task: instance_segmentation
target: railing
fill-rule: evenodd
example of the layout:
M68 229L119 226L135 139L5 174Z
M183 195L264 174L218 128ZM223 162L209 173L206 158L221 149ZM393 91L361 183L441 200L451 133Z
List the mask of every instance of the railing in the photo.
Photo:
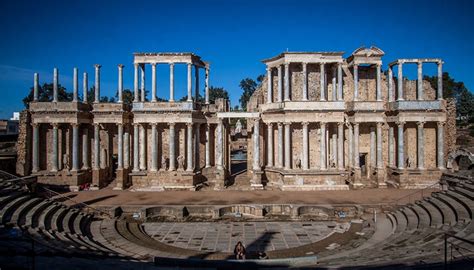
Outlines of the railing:
M439 183L436 183L411 193L401 197L393 201L391 204L396 205L396 206L403 205L411 203L413 203L417 200L421 200L424 199L425 195L429 196L432 193L425 190L431 189L440 185ZM402 201L404 200L408 200L404 203ZM421 199L420 197L421 194Z
M474 262L474 258L472 256L470 257L463 252L467 252L471 254L474 252L474 249L469 249L460 245L450 241L451 240L448 239L453 238L464 243L466 243L472 246L474 246L474 242L470 240L459 237L455 235L449 233L445 233L444 236L444 269L447 270L449 266L450 262L451 262L456 259L461 258L464 260L470 261ZM448 246L450 246L450 252L448 252ZM448 259L448 254L450 254L449 258Z

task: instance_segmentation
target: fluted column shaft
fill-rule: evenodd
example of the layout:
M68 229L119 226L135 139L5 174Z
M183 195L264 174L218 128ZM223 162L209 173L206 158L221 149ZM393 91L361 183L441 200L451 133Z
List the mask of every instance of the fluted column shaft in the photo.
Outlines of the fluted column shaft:
M175 166L176 161L175 152L176 152L175 143L175 123L169 123L169 169L170 171L174 171L176 168L176 164Z
M73 70L73 102L77 102L78 100L78 70L79 69L75 68Z
M320 95L320 99L321 101L325 101L326 99L326 91L325 74L325 65L324 63L320 63L320 91L321 91Z
M272 97L273 93L272 84L272 75L271 68L269 67L267 67L267 103L272 103Z
M273 137L273 123L268 123L267 126L267 167L272 167L274 166L273 153L273 146L274 142Z
M261 169L260 166L260 126L259 119L254 119L254 130L253 143L254 147L253 152L254 156L253 165L253 169L254 171L258 171Z
M139 151L140 163L140 170L145 170L147 169L146 158L146 144L147 146L146 139L146 130L144 124L141 124L139 129L140 137L140 142L139 140L140 147Z
M169 68L170 66L170 96L169 100L170 102L174 102L174 63L170 63Z
M187 95L188 95L187 99L188 103L190 101L192 101L192 69L192 65L193 64L189 63L187 65Z
M377 134L376 132L377 139L376 137L377 143L377 168L381 169L382 167L383 169L383 151L382 144L383 146L382 137L382 126L383 124L379 122L378 124L377 122Z
M353 100L356 101L358 100L358 96L359 92L358 88L359 84L358 73L358 65L356 64L355 63L353 67L354 77L354 96Z
M308 87L307 68L307 64L308 63L304 62L302 64L303 81L302 98L303 101L307 101L308 99Z
M381 81L381 64L376 64L376 100L378 101L382 101Z
M134 172L138 172L139 170L139 124L134 124L134 128L133 149L133 170Z
M389 133L388 137L389 149L388 160L389 166L394 167L395 165L395 158L394 153L395 155L395 148L394 150L395 145L394 140L395 136L394 135L394 128L393 126L389 126Z
M100 167L100 125L98 124L94 124L94 161L93 168L94 170L98 170Z
M284 100L286 101L290 101L290 77L289 64L286 64L284 65L285 69L285 93Z
M118 151L117 158L117 169L123 169L123 126L122 124L118 124L117 127L118 131L117 138L117 153Z
M78 157L79 147L79 128L78 124L72 124L72 134L73 132L72 141L72 171L76 171L79 170L79 161Z
M146 98L145 92L146 94L145 87L145 64L141 64L140 66L141 74L141 91L140 98L141 102L145 102Z
M337 146L338 153L337 158L338 156L338 168L339 170L343 170L344 168L344 123L340 122L339 124L338 122L338 148Z
M327 168L326 149L326 124L325 122L321 122L320 125L320 169L322 170L326 170Z
M157 125L156 123L152 123L151 132L151 141L152 147L151 152L152 150L151 157L151 166L150 171L157 171L158 167L158 152L157 133Z
M291 169L292 166L291 161L291 123L285 123L285 150L284 157L285 155L284 168L287 170Z
M404 64L400 63L398 65L398 99L396 100L404 100L403 80L403 65Z
M211 130L210 124L206 124L206 136L205 153L205 163L206 168L207 168L211 167L210 154L210 128Z
M135 63L134 66L134 98L133 102L139 102L139 73L138 68L139 64Z
M38 101L39 91L39 75L38 73L34 73L34 90L33 101Z
M284 146L283 137L283 125L282 123L278 123L278 162L277 166L280 168L283 168L284 163L283 150L283 144Z
M424 169L424 122L418 122L417 125L417 147L418 145L417 152L417 165L420 170Z
M53 126L53 133L52 150L51 167L51 171L53 172L57 172L58 170L58 124L54 123Z
M337 98L338 101L342 101L343 99L343 80L342 67L342 63L338 63L337 68L338 83L337 88L338 86L337 93L338 93Z
M84 127L82 133L82 169L85 170L89 169L89 131L88 127Z
M437 125L437 164L439 169L443 169L445 168L444 161L444 122L438 122Z
M358 169L359 167L360 169L359 150L359 123L354 123L354 127L353 144L353 151L354 157L353 155L354 162L353 160L354 166L354 168Z
M282 67L280 64L277 68L278 74L278 93L277 100L278 102L282 102L283 90L282 79L283 81L282 74Z
M152 68L152 97L151 101L154 102L158 101L157 100L157 95L156 97L157 91L156 73L156 63L153 63L151 64Z
M122 103L123 101L123 69L124 65L120 64L118 66L118 103Z
M187 123L187 144L186 142L187 150L187 171L193 171L193 146L192 142L193 134L193 124L191 123Z
M424 99L423 82L423 77L422 68L423 64L422 62L418 62L417 65L417 98L418 100L422 100Z
M33 133L32 152L32 172L35 173L39 171L39 124L35 123L32 124L33 129Z
M200 123L196 123L195 126L195 134L194 138L195 138L194 157L195 158L194 165L195 169L199 170L201 168L200 163L201 165L200 158L200 129L201 125Z
M398 127L398 167L399 169L403 169L405 168L404 159L404 122L399 122L397 123Z
M302 124L303 140L303 152L302 169L304 170L308 170L309 168L309 140L308 135L309 137L308 130L309 123L305 122Z
M100 67L102 66L97 64L93 67L95 67L95 98L94 102L96 103L100 102Z
M59 69L55 68L53 70L53 102L58 102L58 79L59 81L58 74L58 70Z
M438 75L437 90L437 99L439 100L443 99L443 79L442 66L442 62L438 62L437 70Z

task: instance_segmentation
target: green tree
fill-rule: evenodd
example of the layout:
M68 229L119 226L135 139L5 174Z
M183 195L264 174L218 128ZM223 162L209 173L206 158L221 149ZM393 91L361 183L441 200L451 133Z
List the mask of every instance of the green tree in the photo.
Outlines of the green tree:
M246 110L247 108L247 104L250 99L250 98L257 88L257 82L250 78L242 79L239 85L243 92L239 100L242 110Z
M211 103L215 103L216 99L221 98L225 99L229 99L229 95L227 91L222 87L218 87L210 86L209 89L209 102Z
M51 83L46 83L44 84L39 86L38 93L38 101L42 102L46 102L54 100L53 99L53 84ZM67 92L66 88L62 86L59 83L58 88L58 101L72 101L73 97L73 93ZM23 102L26 108L28 108L28 106L29 102L33 101L34 95L34 89L35 88L31 87L29 93L23 100Z

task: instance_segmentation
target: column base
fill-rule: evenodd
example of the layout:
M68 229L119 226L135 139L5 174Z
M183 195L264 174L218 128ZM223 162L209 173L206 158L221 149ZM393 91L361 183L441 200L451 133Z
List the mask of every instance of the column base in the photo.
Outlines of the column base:
M128 174L130 169L117 169L116 174L116 186L112 188L114 189L112 190L124 190L130 187L130 183Z
M102 188L105 187L106 184L108 180L109 175L108 170L109 172L108 168L103 168L105 169L93 169L92 172L92 184L90 188L92 190L97 190Z

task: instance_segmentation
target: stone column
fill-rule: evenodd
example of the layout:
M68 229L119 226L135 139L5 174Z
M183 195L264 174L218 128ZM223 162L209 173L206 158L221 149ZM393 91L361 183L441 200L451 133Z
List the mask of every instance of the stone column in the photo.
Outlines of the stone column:
M282 79L282 67L280 64L277 69L278 71L278 93L277 100L278 102L282 102L283 90Z
M285 170L287 170L291 169L292 165L291 162L291 123L285 123L285 144L284 142L285 147L285 151L284 156L285 156L284 165Z
M284 145L283 138L283 125L280 121L277 125L278 125L278 165L277 163L278 168L283 168L284 159L283 156L283 143Z
M253 170L255 171L259 171L261 170L260 165L260 131L259 133L260 127L260 122L259 124L260 119L256 118L258 119L254 119L254 126L253 147L254 145L253 154Z
M38 73L34 73L34 94L33 101L38 101L39 89L39 75Z
M157 123L152 123L151 136L151 145L152 143L151 152L152 150L151 157L151 166L150 171L156 172L158 168L158 153L157 134Z
M133 102L139 102L139 75L138 68L139 64L135 63L134 66L134 98Z
M322 101L326 101L326 95L325 74L325 65L324 63L320 63L320 92L321 90L320 96L320 100Z
M121 123L117 124L118 133L117 138L117 153L118 151L117 158L117 169L123 169L123 124L119 124Z
M140 136L140 140L139 142L140 146L139 150L140 164L140 170L144 170L143 171L147 169L147 166L146 161L147 163L146 155L147 141L146 130L144 124L141 124L139 130Z
M290 79L289 64L287 63L284 65L285 69L285 92L284 101L290 101Z
M157 95L156 97L157 91L156 93L157 89L156 74L156 63L151 63L152 69L152 97L151 101L154 102L158 101L157 100Z
M267 167L272 167L274 166L273 153L273 147L274 143L273 136L273 123L268 123L267 126Z
M54 68L53 73L53 102L58 102L58 79L59 81L58 74L58 69L56 68Z
M223 168L223 146L224 148L223 141L223 122L222 118L219 118L219 122L217 128L217 141L215 145L216 145L216 166L218 170L222 170Z
M378 101L382 101L382 97L381 82L381 64L376 64L376 100Z
M97 64L95 66L94 64L95 70L95 98L94 102L97 103L101 102L100 101L100 71L101 65Z
M206 67L205 70L205 104L209 104L210 103L209 96L209 67Z
M338 152L337 158L338 156L338 169L340 170L344 170L344 124L343 122L339 122L338 125L338 144L337 148Z
M393 71L392 66L389 66L388 69L388 100L389 102L394 101L393 90Z
M358 101L358 88L359 84L358 77L358 65L356 64L355 63L353 67L354 77L354 96L353 101Z
M124 65L123 64L119 64L118 67L118 103L122 103L123 101L123 69Z
M320 122L320 169L322 170L326 170L327 168L326 149L326 124L328 124L324 122Z
M52 146L51 169L51 172L57 172L58 170L58 128L58 124L57 123L53 123L52 125L53 127Z
M78 124L74 123L72 125L72 134L73 132L72 141L72 171L76 171L79 170L79 161L78 157L79 147L79 128Z
M176 152L175 143L175 123L169 123L169 171L172 171L176 170L176 164L175 166L176 161L175 152Z
M196 123L195 128L195 138L194 157L195 159L194 163L194 167L198 170L200 170L201 166L200 165L200 128L201 124L200 123Z
M405 169L404 158L404 122L397 122L398 128L398 168L401 169Z
M195 99L196 103L198 101L199 93L199 68L196 64L195 66L195 70L194 68L195 72Z
M336 81L337 83L337 68L333 66L332 69L332 101L336 101L337 99L337 86Z
M338 87L337 91L338 93L337 97L338 101L342 101L343 99L343 80L342 67L342 63L338 63L337 69L338 75Z
M89 168L89 144L88 127L84 127L83 129L82 138L82 169L84 170L88 170Z
M186 124L187 128L187 140L186 144L187 148L187 166L186 171L192 172L194 168L193 167L193 125L192 123L188 123Z
M170 102L174 102L174 63L170 63L169 68L170 66L170 92L169 96L170 96L169 100Z
M397 100L404 100L403 79L403 63L399 62L398 65L398 96Z
M272 97L273 93L272 84L272 75L271 68L269 67L267 67L267 103L272 103Z
M443 65L442 61L439 61L437 64L438 77L437 90L437 98L438 100L442 100L443 98L443 80L442 63Z
M205 153L205 167L207 168L211 167L210 154L210 124L206 124L206 136Z
M303 101L307 101L308 99L308 83L307 74L307 63L305 62L302 63L303 82L303 90L302 99Z
M83 103L87 104L88 102L88 75L85 71L83 74Z
M424 168L424 122L421 121L417 123L417 146L418 144L417 153L417 165L419 170L423 170Z
M337 129L334 125L334 129L329 127L328 132L329 133L329 130L333 130L332 136L330 137L331 143L332 148L331 146L332 161L330 161L334 163L335 167L337 167L338 162L338 158L337 139L337 133L336 131ZM332 167L332 166L333 165L329 166ZM329 134L327 135L329 136Z
M370 167L375 169L376 165L377 158L376 153L377 144L376 137L376 133L374 127L370 127Z
M389 147L388 162L390 167L394 167L395 165L395 158L394 156L395 152L394 145L395 147L394 140L394 128L393 126L389 126L389 132L388 139Z
M39 171L39 124L35 123L32 123L33 131L32 151L32 172L35 173Z
M382 169L383 167L383 151L382 133L382 127L383 123L379 122L377 124L377 135L376 133L377 139L376 137L377 143L377 168Z
M129 169L130 165L130 135L129 128L127 125L124 130L123 143L124 147L123 148L123 166L125 169Z
M189 63L187 65L187 93L188 95L187 100L188 102L192 101L192 75L191 77L192 69L192 65L193 64Z
M303 148L302 169L304 170L308 170L309 168L309 147L308 128L309 124L308 122L304 122L302 123L303 143Z
M140 97L141 95L141 102L145 102L146 98L145 93L146 93L145 88L145 64L141 64L140 66L141 72L141 92Z
M423 63L421 61L417 63L417 99L419 100L423 100L424 98L423 82L422 67Z
M134 126L134 130L133 147L133 172L138 172L139 170L139 124L136 123L132 126Z
M348 123L348 156L347 154L348 159L348 163L349 167L352 167L353 165L353 128L351 123Z
M94 170L98 170L100 167L100 125L97 123L95 123L94 126L94 161L93 168Z
M73 102L77 102L78 100L78 69L75 67L73 70Z
M358 169L360 168L359 149L359 123L354 123L354 127L353 146L353 150L354 156L353 155L354 162L353 160L354 168Z
M438 167L440 170L445 169L444 160L444 128L445 122L437 122L437 163Z

